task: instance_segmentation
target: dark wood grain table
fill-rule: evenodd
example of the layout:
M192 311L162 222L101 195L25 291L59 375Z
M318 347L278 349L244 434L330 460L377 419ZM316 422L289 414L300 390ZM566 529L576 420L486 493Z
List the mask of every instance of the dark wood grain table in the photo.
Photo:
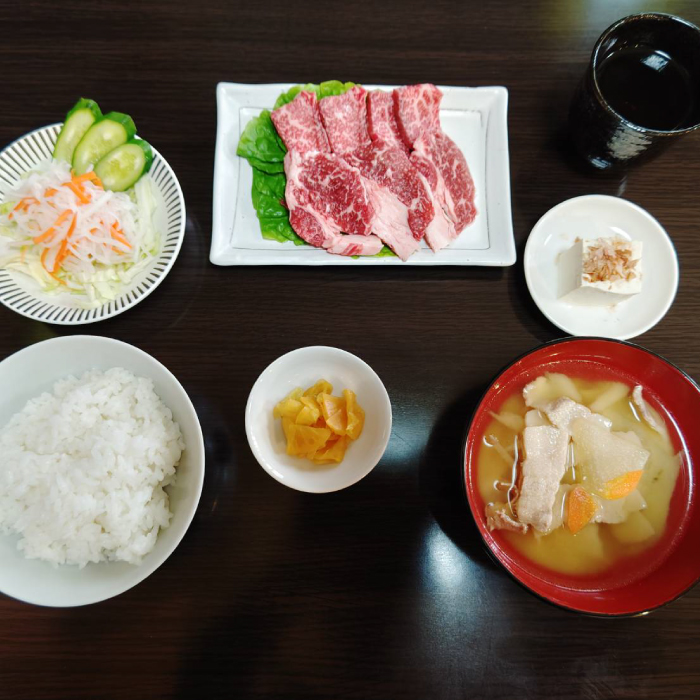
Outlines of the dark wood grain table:
M61 117L80 94L129 113L175 169L184 190L188 213L185 245L170 275L149 299L116 319L71 329L33 322L0 307L0 358L40 340L70 333L100 334L132 343L158 358L180 379L197 407L207 442L206 478L199 510L185 539L161 569L135 588L108 602L77 609L44 609L0 596L0 698L356 698L700 698L700 588L646 618L603 620L579 616L545 604L517 585L485 555L460 487L460 449L467 421L481 393L499 368L523 352L562 334L540 314L528 295L520 259L530 228L548 208L569 197L593 192L622 196L644 206L668 229L681 259L681 285L673 308L658 326L637 340L700 379L700 197L700 142L692 136L641 169L609 178L586 173L568 154L565 136L566 108L598 34L617 18L641 10L667 10L700 24L700 4L693 0L453 0L323 3L272 0L262 2L2 2L0 144ZM508 88L513 217L519 260L512 268L218 268L209 263L217 82L306 82L332 78L382 84L504 85ZM348 490L321 496L299 493L277 483L257 465L244 432L244 408L250 388L261 371L280 354L307 344L332 344L359 355L379 373L393 401L394 427L387 453L372 474ZM332 300L333 313L305 300L325 295Z

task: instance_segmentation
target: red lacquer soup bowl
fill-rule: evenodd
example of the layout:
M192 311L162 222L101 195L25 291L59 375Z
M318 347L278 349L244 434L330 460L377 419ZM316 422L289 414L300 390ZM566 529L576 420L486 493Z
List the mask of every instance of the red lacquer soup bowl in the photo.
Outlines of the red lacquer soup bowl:
M474 519L487 546L498 561L523 585L546 600L572 610L603 616L635 615L650 611L677 598L691 588L700 578L700 514L695 486L700 455L700 388L689 376L662 358L638 346L626 342L594 338L578 338L557 341L543 346L518 359L500 374L485 394L474 414L466 440L464 470L466 492ZM675 448L682 454L681 467L673 495L664 533L656 543L636 557L624 558L603 573L586 577L576 577L555 572L532 561L515 549L499 531L489 532L484 511L485 504L479 492L476 472L479 447L490 418L490 411L498 412L505 399L544 372L557 372L592 380L613 380L642 385L645 398L665 419Z

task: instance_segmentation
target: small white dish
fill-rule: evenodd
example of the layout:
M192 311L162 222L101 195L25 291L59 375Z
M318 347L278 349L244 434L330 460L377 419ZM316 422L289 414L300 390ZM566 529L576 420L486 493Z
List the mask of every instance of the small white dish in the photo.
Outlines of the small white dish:
M678 288L679 272L677 256L672 242L664 228L647 212L636 204L620 198L606 195L585 195L562 202L545 214L532 229L525 248L524 261L525 276L531 296L544 315L559 328L575 336L598 336L623 340L635 337L649 330L661 320L672 304ZM566 303L558 297L558 258L561 253L572 246L577 238L586 239L612 236L642 242L642 292L614 306L585 306Z
M4 427L13 415L24 407L28 400L50 390L56 381L69 375L77 376L91 369L107 370L113 367L122 367L138 376L150 378L158 395L171 410L174 418L180 426L186 446L177 469L176 480L167 490L173 515L169 527L160 531L154 548L138 566L122 562L91 563L81 570L76 566L62 566L55 568L47 562L26 559L17 548L18 536L0 535L0 592L22 601L42 606L61 607L82 606L111 598L126 591L152 574L173 552L187 531L197 508L203 484L205 456L202 432L194 407L182 386L170 371L154 358L134 346L109 338L79 335L55 338L32 345L4 359L0 364L0 427Z
M279 95L291 88L294 84L253 84L219 83L217 87L217 137L215 154L211 262L218 265L465 265L508 266L515 263L516 255L512 225L507 120L508 91L503 86L474 88L440 86L443 96L440 113L442 127L465 154L475 185L478 216L449 247L435 254L424 244L406 263L394 257L361 257L357 259L331 254L311 246L297 246L290 242L283 243L263 239L251 197L252 169L246 160L236 155L238 141L247 123L264 109L271 109ZM365 85L368 90L379 89L390 90L397 86Z
M154 291L171 269L178 255L184 238L186 217L184 197L175 173L160 153L153 147L153 162L149 174L152 180L156 205L154 223L162 238L159 252L145 269L138 274L117 298L93 309L84 309L77 304L75 297L67 293L54 295L45 293L34 279L19 272L0 269L0 302L12 310L31 319L59 325L81 325L103 320L117 315L133 307ZM51 157L62 124L55 124L35 130L21 137L0 152L0 200L25 173Z
M322 346L312 346L298 349L281 356L265 369L253 386L247 403L245 420L247 437L253 454L264 469L279 482L296 490L313 493L323 493L341 490L361 480L375 467L384 453L391 433L392 413L389 396L380 378L363 360L344 350ZM310 461L287 455L285 440L280 420L272 418L274 406L297 387L308 388L321 378L332 383L336 396L345 388L356 392L358 402L367 415L361 437L349 444L344 460L338 465L313 465Z

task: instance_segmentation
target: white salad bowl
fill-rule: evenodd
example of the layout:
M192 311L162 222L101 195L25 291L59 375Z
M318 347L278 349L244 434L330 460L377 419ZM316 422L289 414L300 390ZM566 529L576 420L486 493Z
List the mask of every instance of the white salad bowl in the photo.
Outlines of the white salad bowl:
M43 291L35 280L19 272L0 269L0 302L14 311L31 319L60 325L80 325L103 320L117 315L138 304L158 286L171 269L179 253L185 233L186 215L183 193L173 170L157 150L153 148L153 162L149 174L153 181L156 204L154 224L161 237L160 251L145 269L141 270L116 298L97 308L84 309L70 293L50 294ZM0 152L0 201L23 175L51 157L62 124L53 124L26 134Z
M196 412L184 389L171 372L153 357L133 346L113 339L93 336L69 336L47 340L28 347L0 361L0 429L5 426L13 415L22 409L28 400L50 390L56 381L69 375L77 376L91 369L105 370L115 367L124 368L137 376L152 379L157 394L171 411L182 432L185 445L174 483L167 488L172 516L170 526L160 531L154 548L138 566L123 562L90 563L82 569L68 565L56 567L44 561L26 559L17 547L18 535L0 535L0 592L25 602L52 607L72 607L99 602L123 593L149 576L171 555L185 534L195 514L203 485L205 456L203 435Z
M246 432L251 449L258 462L270 475L281 483L297 490L313 493L325 493L343 489L357 482L371 472L385 452L391 432L392 414L390 399L382 381L369 365L355 355L340 349L322 346L312 346L298 349L281 356L265 369L252 388L246 408ZM272 418L274 406L297 387L308 388L321 378L332 383L336 396L346 389L354 390L359 405L364 409L366 416L364 428L359 438L349 444L344 460L340 464L316 465L307 460L286 454L286 444L280 420Z

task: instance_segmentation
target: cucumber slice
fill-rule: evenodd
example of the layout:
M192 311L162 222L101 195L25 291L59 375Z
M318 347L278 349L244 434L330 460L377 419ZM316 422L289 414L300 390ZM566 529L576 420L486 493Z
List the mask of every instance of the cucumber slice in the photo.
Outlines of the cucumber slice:
M63 160L70 163L76 146L90 127L103 116L97 103L89 99L81 98L68 113L54 148L53 157L58 160Z
M114 191L123 191L128 189L132 186L150 169L153 158L152 149L148 143L140 139L131 139L126 143L114 149L98 162L94 169L105 188Z
M133 138L136 134L136 127L132 118L126 114L118 112L108 112L103 118L119 123L123 125L128 135L127 140Z
M116 112L111 112L90 127L75 148L72 161L73 170L79 175L89 171L98 162L111 151L125 143L135 135L136 130L133 120L127 115Z

